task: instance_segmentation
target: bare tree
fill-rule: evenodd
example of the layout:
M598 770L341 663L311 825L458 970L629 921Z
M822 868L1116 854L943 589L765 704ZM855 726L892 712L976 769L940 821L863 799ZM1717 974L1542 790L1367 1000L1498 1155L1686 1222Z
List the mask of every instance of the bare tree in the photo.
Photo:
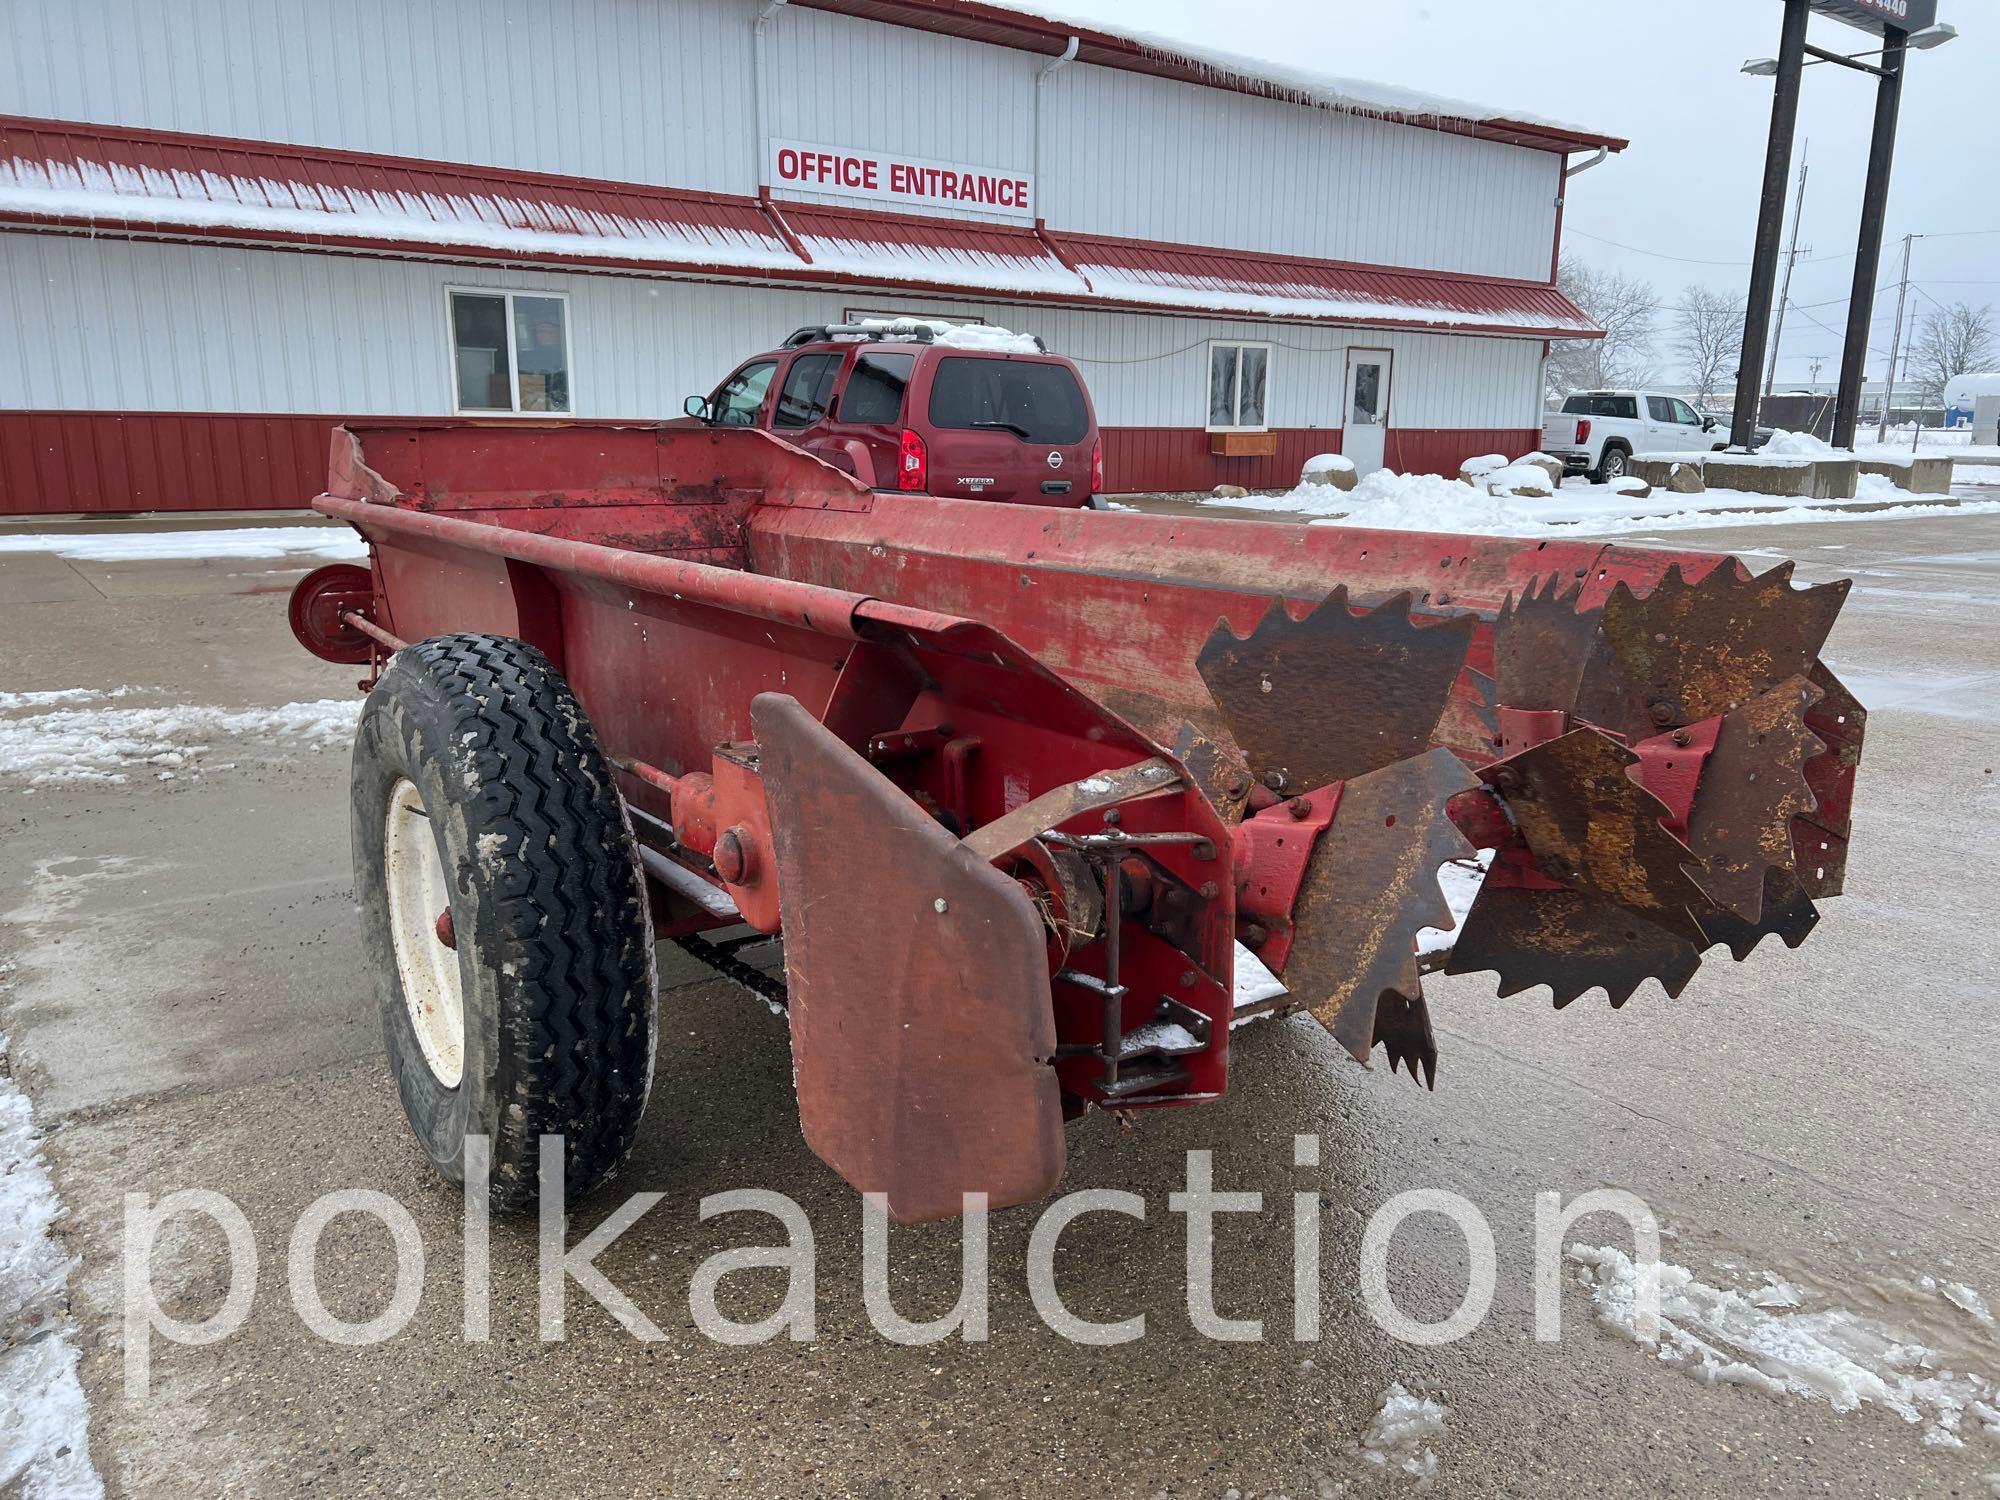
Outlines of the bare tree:
M1675 349L1684 362L1687 380L1699 402L1706 407L1718 386L1737 372L1740 362L1745 311L1742 303L1702 285L1688 285L1672 308Z
M1546 368L1547 396L1557 401L1575 390L1610 385L1643 385L1651 380L1655 325L1662 304L1650 284L1619 273L1602 271L1566 256L1558 269L1558 287L1607 334L1603 340L1558 341L1552 345Z
M1948 307L1939 307L1925 315L1911 343L1907 367L1927 405L1941 404L1946 384L1955 377L1987 367L1995 362L1996 340L1992 307L1986 306L1976 309L1961 301Z

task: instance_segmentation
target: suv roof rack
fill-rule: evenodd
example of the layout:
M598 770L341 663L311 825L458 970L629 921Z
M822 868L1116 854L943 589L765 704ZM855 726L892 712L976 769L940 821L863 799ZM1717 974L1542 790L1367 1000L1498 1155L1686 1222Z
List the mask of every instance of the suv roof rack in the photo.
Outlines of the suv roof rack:
M780 347L791 348L809 343L844 337L881 341L934 343L937 331L928 323L912 322L887 323L808 325L796 329Z

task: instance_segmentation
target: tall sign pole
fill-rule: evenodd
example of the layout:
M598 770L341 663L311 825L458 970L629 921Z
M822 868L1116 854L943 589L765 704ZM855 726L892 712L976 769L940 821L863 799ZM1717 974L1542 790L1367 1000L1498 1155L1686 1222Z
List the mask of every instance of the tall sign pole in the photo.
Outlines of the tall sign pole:
M1762 370L1769 334L1785 213L1786 188L1795 137L1809 13L1808 0L1785 0L1785 15L1746 314L1731 433L1732 447L1746 450L1753 440Z
M1885 26L1876 109L1853 284L1851 292L1832 443L1837 449L1854 447L1881 254L1909 33L1894 26ZM1895 370L1890 369L1887 383L1893 384Z

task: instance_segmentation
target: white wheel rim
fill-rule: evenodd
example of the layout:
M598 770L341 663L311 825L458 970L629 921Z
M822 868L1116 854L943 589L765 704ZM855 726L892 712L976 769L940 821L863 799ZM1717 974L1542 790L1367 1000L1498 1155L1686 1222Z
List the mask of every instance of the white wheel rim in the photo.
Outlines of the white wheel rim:
M430 1070L443 1087L457 1088L464 1066L464 1013L459 954L440 939L437 928L439 916L450 908L450 896L435 836L415 785L406 779L398 781L389 800L385 826L384 867L388 912L401 991L411 1026Z

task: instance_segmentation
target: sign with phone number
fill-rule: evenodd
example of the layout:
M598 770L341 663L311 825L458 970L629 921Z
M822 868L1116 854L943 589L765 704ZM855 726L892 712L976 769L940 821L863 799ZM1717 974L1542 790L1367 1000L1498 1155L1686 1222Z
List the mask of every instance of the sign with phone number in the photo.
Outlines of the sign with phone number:
M1927 28L1936 23L1938 0L1810 0L1811 8L1817 12L1879 34L1886 26L1912 32Z

